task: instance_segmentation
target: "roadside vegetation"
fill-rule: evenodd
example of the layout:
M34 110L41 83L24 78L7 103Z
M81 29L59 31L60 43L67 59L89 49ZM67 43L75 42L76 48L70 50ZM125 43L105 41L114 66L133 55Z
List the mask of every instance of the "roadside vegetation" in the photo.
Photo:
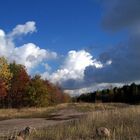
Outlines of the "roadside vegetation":
M52 115L50 114L56 114L60 112L62 110L71 110L75 109L78 112L86 113L80 117L76 119L71 119L67 121L64 123L58 123L57 125L49 126L45 128L36 129L36 131L33 131L30 136L25 139L28 140L80 140L114 140L139 140L140 138L140 118L139 120L140 112L140 105L131 105L119 103L98 103L94 104L88 103L63 103L65 104L60 104L52 107L42 108L33 108L11 109L1 109L0 112L0 119L9 118L13 119L14 118L43 118L51 120L50 116ZM96 129L101 128L99 127L104 127L108 129L111 133L111 135L109 138L99 137L97 134ZM7 140L9 138L0 138L3 140Z
M139 120L140 112L140 106L130 106L132 107L124 108L119 108L111 110L94 111L90 113L86 116L78 120L73 121L63 124L61 124L42 129L43 130L38 130L37 133L32 134L29 138L29 140L95 140L93 139L98 140L104 139L109 140L139 140L140 138L140 118ZM99 137L96 132L96 129L100 127L105 127L109 129L111 133L111 135L109 138Z
M26 68L22 65L14 63L16 62L8 63L7 61L4 57L0 57L0 108L14 108L33 107L45 107L55 105L59 103L69 102L70 100L70 96L63 92L63 90L57 85L53 84L47 80L42 79L41 76L37 75L36 75L32 77L27 73Z
M47 118L50 114L59 112L60 110L65 109L73 109L79 112L83 112L99 111L115 109L120 108L128 107L128 105L126 104L114 104L116 103L104 104L100 103L98 104L82 103L66 103L62 104L56 105L50 107L38 108L29 108L13 109L0 109L0 120L14 119L19 118Z

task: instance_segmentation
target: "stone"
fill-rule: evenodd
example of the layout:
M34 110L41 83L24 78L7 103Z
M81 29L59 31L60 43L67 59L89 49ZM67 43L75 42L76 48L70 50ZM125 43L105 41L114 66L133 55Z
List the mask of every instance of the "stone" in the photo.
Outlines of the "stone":
M110 137L111 134L109 129L105 127L101 127L97 129L96 128L96 132L99 137Z

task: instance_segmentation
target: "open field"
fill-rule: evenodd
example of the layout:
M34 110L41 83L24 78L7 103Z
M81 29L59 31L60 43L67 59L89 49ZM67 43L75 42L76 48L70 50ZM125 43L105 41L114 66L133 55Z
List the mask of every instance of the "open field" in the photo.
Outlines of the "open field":
M77 103L72 103L70 104L63 104L52 107L46 108L34 108L15 110L17 109L11 109L8 115L7 114L9 109L5 110L0 110L0 116L1 120L7 115L7 117L12 119L0 121L0 130L7 123L8 127L4 129L7 130L15 124L14 128L20 126L19 129L23 128L29 124L37 129L37 133L32 133L27 140L96 140L101 139L96 134L96 128L103 127L107 127L111 131L111 135L110 140L140 140L140 106L130 106L126 104L113 104L115 103L107 104L99 104ZM2 140L7 140L5 137L5 139L1 137ZM9 131L7 135L13 131Z
M57 112L60 110L65 109L72 109L72 108L79 112L88 112L100 110L104 110L120 108L124 107L128 107L128 105L126 104L114 104L116 103L103 104L99 103L99 104L80 103L65 103L67 104L62 104L50 107L44 108L29 108L13 109L0 109L0 120L14 119L17 118L44 118L48 117L49 114Z
M132 107L123 109L107 110L97 112L95 111L82 118L78 120L69 122L64 124L60 124L56 126L49 127L45 129L40 130L37 134L32 135L29 139L30 140L92 140L105 139L103 138L99 138L96 134L96 128L102 127L106 127L107 128L111 131L111 135L110 140L140 140L140 106L136 106L138 107Z

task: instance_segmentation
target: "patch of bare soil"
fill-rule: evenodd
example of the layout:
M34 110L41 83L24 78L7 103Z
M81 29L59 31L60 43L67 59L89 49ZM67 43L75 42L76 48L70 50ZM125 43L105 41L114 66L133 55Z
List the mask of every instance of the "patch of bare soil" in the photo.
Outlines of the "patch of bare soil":
M46 118L34 118L18 119L12 119L0 121L0 136L10 135L12 133L16 131L18 131L28 126L29 126L33 127L37 129L42 128L49 126L54 125L61 123L63 123L71 120L80 118L82 116L87 114L85 113L81 113L72 108L66 108L68 109L63 109L56 111L58 112L52 113Z

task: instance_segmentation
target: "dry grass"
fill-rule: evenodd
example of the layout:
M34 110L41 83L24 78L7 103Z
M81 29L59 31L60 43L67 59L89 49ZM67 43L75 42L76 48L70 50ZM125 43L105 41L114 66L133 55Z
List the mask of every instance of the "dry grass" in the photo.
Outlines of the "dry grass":
M91 103L71 103L73 104L68 104L68 108L69 107L73 108L80 112L86 112L99 111L110 110L120 108L125 108L130 106L128 104L118 103L95 103L97 104Z
M96 128L101 127L106 127L111 130L111 136L110 140L140 140L140 106L133 106L127 108L111 110L97 111L91 113L87 116L76 121L72 121L68 123L62 124L60 124L56 126L49 127L43 130L39 130L38 133L34 134L30 136L29 140L93 140L106 139L104 138L99 138L96 134Z
M46 117L49 113L54 112L55 112L55 107L49 107L47 108L30 108L14 109L0 109L0 120L12 119L17 118L42 118Z
M71 108L76 110L79 112L89 112L87 116L83 116L82 118L78 120L72 121L66 123L48 127L43 129L37 130L37 133L32 134L27 140L98 140L102 139L104 140L106 138L99 138L96 134L96 128L103 127L109 128L111 132L111 136L109 140L140 140L140 106L131 106L124 104L117 104L113 103L105 104L98 104L78 103L73 103L69 104L63 104L52 107L44 108L26 108L18 110L19 109L1 109L0 112L0 119L17 118L34 118L41 117L45 118L51 113L57 112L58 111L62 109L71 109Z
M106 110L111 109L120 108L128 106L129 105L123 104L97 104L81 103L65 103L67 104L62 104L50 107L44 108L30 108L14 109L0 109L0 120L12 119L17 118L47 118L47 117L50 113L54 113L62 109L73 108L78 111L81 112L86 112L100 110Z

